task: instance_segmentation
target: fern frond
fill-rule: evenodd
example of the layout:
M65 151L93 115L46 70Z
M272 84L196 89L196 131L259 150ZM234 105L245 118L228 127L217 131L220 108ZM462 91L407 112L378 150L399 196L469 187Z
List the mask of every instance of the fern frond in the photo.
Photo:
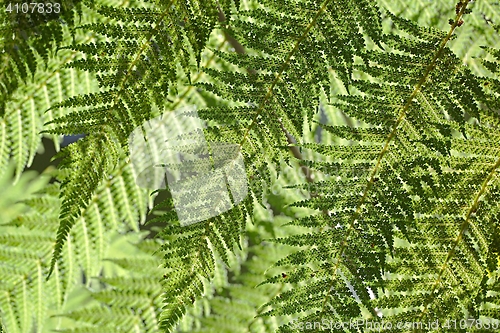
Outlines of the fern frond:
M150 248L158 249L159 244L155 241L143 239L141 244L131 244L134 253L122 258L106 258L124 271L110 275L106 274L100 277L96 277L96 281L102 285L102 290L91 290L90 296L94 301L87 306L73 311L69 311L58 315L63 317L70 318L74 321L74 328L61 330L57 332L105 332L114 330L120 332L138 331L143 332L159 332L159 321L162 299L162 290L160 282L161 270L157 264L159 256L151 256Z
M89 206L75 222L75 226L69 235L66 247L62 249L58 260L52 268L50 258L53 252L54 236L58 227L58 217L61 201L58 197L60 193L60 187L58 183L46 187L43 192L31 197L23 202L31 209L26 213L22 214L6 225L2 226L4 236L0 241L2 268L0 273L1 289L8 293L7 297L1 299L12 299L12 303L2 303L0 310L5 319L4 324L9 326L9 331L29 331L34 322L41 329L45 327L58 327L48 318L52 314L61 312L70 293L74 291L80 280L82 273L88 276L96 276L103 268L103 259L108 255L111 233L130 229L138 229L137 221L145 218L146 205L148 200L146 192L138 187L134 181L134 171L127 163L116 170L97 190ZM46 282L44 278L51 269L53 273L52 279ZM23 177L17 184L26 188ZM22 297L26 297L31 300L27 306ZM47 299L45 295L51 295L51 304ZM25 285L20 283L26 281Z
M272 213L261 208L257 208L256 216L253 224L247 224L247 231L242 238L244 246L242 251L238 251L236 261L232 262L230 268L219 267L224 263L216 263L216 271L223 273L223 282L218 285L212 285L211 289L207 291L204 298L196 301L193 309L189 310L177 327L175 332L246 332L250 331L263 332L274 332L279 325L284 322L287 318L257 318L256 315L263 311L259 306L269 300L275 295L284 289L284 285L280 283L274 285L258 286L263 275L268 276L275 274L279 269L268 270L271 263L277 258L290 253L290 247L275 247L266 241L266 238L272 235L283 235L284 230L280 224L291 219L284 217L276 217L272 220ZM282 276L280 282L286 281L287 277Z
M2 233L3 237L0 241L0 255L2 264L0 271L0 291L2 295L0 299L0 310L3 326L10 332L29 332L35 327L42 329L47 326L46 315L52 309L59 309L62 305L61 301L65 298L70 289L66 289L61 285L59 280L54 279L46 284L44 277L47 271L53 239L53 234L57 227L57 220L56 216L59 200L53 196L44 197L50 205L48 209L41 204L39 207L35 196L25 202L31 207L29 211L14 219L10 223L1 225ZM56 267L57 275L63 273ZM48 301L48 295L54 296ZM53 187L49 185L49 192ZM23 181L23 176L19 182Z
M60 68L75 57L75 53L63 51L59 53L59 57L48 59L48 54L54 52L56 47L62 38L71 38L69 29L63 27L62 22L50 21L47 26L38 21L38 25L31 26L26 22L19 22L9 27L6 31L11 31L9 38L5 43L24 43L29 48L34 48L33 56L35 61L31 79L22 84L9 74L9 70L2 71L2 75L9 75L9 81L1 85L10 91L2 95L2 100L0 126L0 172L4 172L10 158L16 161L16 180L26 166L30 166L41 141L39 133L43 128L43 123L63 114L63 112L56 112L50 111L44 115L44 111L56 102L76 94L87 93L95 89L96 85L92 83L89 75L72 70L61 72ZM19 20L36 20L43 19L43 15L31 15L19 13ZM30 38L26 40L18 36L15 41L11 41L13 28L17 34L22 33L30 34ZM54 142L57 151L59 148L59 135L54 135L50 137ZM71 15L66 18L72 22L72 16L76 7L60 17ZM53 45L52 38L52 34L57 36L57 43ZM2 57L9 57L9 52L5 52ZM38 68L40 63L45 63L44 68ZM74 36L77 40L86 37ZM36 38L34 34L40 35Z
M107 123L124 138L135 128L152 117L151 105L164 106L171 88L176 93L178 74L177 63L181 64L182 70L189 76L190 70L190 50L194 50L198 63L200 59L200 53L217 21L218 6L210 1L190 4L176 4L172 1L167 4L160 2L154 7L144 1L137 8L118 8L107 6L96 6L97 12L112 21L105 23L98 22L81 26L85 31L90 30L114 41L110 42L84 43L66 47L85 54L85 58L71 63L68 67L95 71L101 88L109 89L99 98L81 98L77 100L68 100L59 107L87 107L87 110L80 110L73 113L73 119L55 122L59 126L53 130L62 133L72 132L78 125L81 132L92 133L96 130L83 119L92 120L90 124Z
M61 212L61 222L53 260L54 265L61 250L64 240L82 209L88 207L90 198L104 178L109 174L118 161L118 155L112 151L123 149L131 132L153 116L152 106L163 107L171 85L177 82L177 70L176 61L180 62L185 72L189 74L190 53L185 47L185 39L190 40L192 46L199 53L217 19L215 15L218 11L216 4L210 2L202 4L171 6L173 4L159 4L154 10L147 2L136 8L118 8L103 6L96 6L97 12L112 20L106 23L83 25L83 29L92 28L106 37L115 37L114 42L101 42L68 46L68 48L85 53L85 58L71 63L68 67L96 70L100 87L108 90L67 99L51 108L78 108L79 110L49 122L53 126L45 132L55 134L87 133L88 137L77 145L87 145L89 150L97 149L93 157L80 149L81 158L69 158L70 154L76 153L76 146L67 150L65 166L78 170L74 177L63 184L63 193L64 199ZM100 149L109 149L110 156L104 157ZM194 21L195 17L203 17L202 25ZM178 17L194 20L190 22L179 21ZM136 20L141 21L141 27L137 29ZM82 181L86 183L84 187L77 185ZM111 146L109 137L115 138ZM91 167L101 165L96 170ZM128 33L119 34L120 30ZM77 195L77 201L73 195Z
M488 121L482 108L495 100L481 88L480 79L471 73L446 46L466 9L468 2L463 2L448 34L420 27L409 21L387 14L401 33L392 33L381 38L386 50L369 50L360 55L364 62L353 66L363 79L352 81L357 94L339 97L334 104L351 117L360 120L369 128L381 128L387 134L382 146L349 136L350 143L335 143L327 147L309 144L301 145L319 152L348 167L359 161L371 164L360 177L354 177L354 186L344 178L336 178L344 185L341 190L328 183L315 187L318 195L297 205L328 211L326 218L315 217L324 230L318 231L309 219L293 222L311 228L311 236L285 238L279 242L304 247L276 264L298 266L287 274L297 286L267 304L275 306L268 314L302 314L301 321L311 323L332 320L336 322L349 322L358 318L390 321L395 328L398 321L422 322L436 318L460 320L466 311L478 311L468 296L484 293L480 289L493 221L487 211L482 211L480 224L475 218L486 189L490 190L498 164L498 151L489 149L485 139L481 144L470 137L475 130L495 136L496 128ZM418 275L417 284L399 283L401 277L413 278ZM380 302L371 301L373 288L379 288ZM333 131L341 138L346 138L344 126ZM477 123L473 125L466 122L465 114L473 117ZM405 287L406 294L391 292L393 288ZM287 325L281 331L297 331L297 326ZM475 152L462 148L476 145ZM403 245L402 239L409 241L411 245ZM488 112L493 120L499 117ZM477 145L485 147L478 153ZM279 276L268 280L275 283ZM311 163L313 168L321 163Z
M2 90L0 96L0 117L4 116L6 103L12 98L11 94L22 85L21 81L26 83L29 75L33 78L40 62L39 55L47 65L49 51L54 49L53 46L58 46L62 42L63 28L63 20L73 25L74 15L80 10L80 1L67 1L56 10L50 12L46 9L40 14L31 7L26 13L18 9L22 7L23 1L13 1L6 3L0 15L0 30L2 34L0 39L2 50L1 61L2 65L0 73L0 85Z
M461 28L460 34L457 34L455 39L449 44L454 53L466 64L470 66L471 70L476 74L486 74L478 63L478 59L484 58L487 54L479 48L483 45L497 45L500 41L498 34L494 33L494 29L484 23L498 22L499 18L498 4L493 1L478 1L470 4L469 7L472 11L466 22ZM410 7L405 1L392 1L380 0L379 3L389 11L401 17L405 17L419 23L422 26L428 26L439 29L446 30L449 26L449 22L443 18L451 19L456 13L457 5L458 1L454 3L445 1L414 1Z
M232 251L235 244L239 244L240 237L247 214L244 204L233 208L226 214L209 219L205 221L183 227L173 226L167 226L162 232L162 237L168 241L162 247L166 270L164 277L164 309L161 315L161 325L162 329L170 331L184 315L188 306L194 303L195 299L204 293L203 280L213 278L215 270L215 257L220 256L224 262L228 265L228 253ZM165 219L169 215L165 215L159 219ZM166 219L171 223L174 219Z
M113 137L100 138L90 137L78 141L60 152L58 156L62 156L66 157L61 164L61 169L70 168L74 170L74 165L78 166L77 172L81 173L90 169L91 175L87 178L77 178L69 177L64 180L62 184L62 188L61 197L65 198L62 203L60 215L60 224L57 235L53 258L51 264L52 269L61 253L63 244L76 220L81 214L81 210L87 208L90 202L91 194L95 192L105 176L111 172L116 165L120 154L118 150L117 143Z
M38 143L35 133L41 130L56 139L59 135L87 133L86 137L62 150L58 182L25 202L32 210L19 216L8 225L0 225L9 236L0 236L0 316L5 330L19 332L45 328L69 332L134 331L215 331L252 331L299 332L310 325L368 320L375 323L450 321L468 318L499 319L499 171L500 80L500 52L490 47L499 41L494 2L465 0L416 5L405 11L405 2L379 0L389 11L368 0L196 1L119 3L87 2L80 10L90 13L76 29L73 21L63 35L62 59L48 62L31 38L21 53L7 52L0 56L8 75L0 78L6 115L0 125L0 170L13 153L18 175L31 160ZM149 167L163 167L168 184L165 192L157 182L152 188L168 198L156 206L167 212L151 221L165 226L161 244L145 241L139 255L110 256L110 236L131 229L138 231L152 197L137 185L152 178ZM190 103L197 105L182 114L196 124L200 115L208 126L183 133L185 123L172 122L172 130L162 128L158 141L146 134L155 117ZM147 156L135 164L131 134L139 134L157 156L176 148L165 161ZM283 228L257 222L259 205L270 207L274 214L295 217ZM84 283L78 292L90 296L88 306L67 308L67 296ZM287 181L286 189L296 193L293 203L274 191ZM301 171L302 179L284 174L289 165ZM442 331L424 326L396 331ZM47 73L35 65L41 58L48 64ZM271 243L262 240L263 229L273 235ZM5 37L0 43L11 46L9 25ZM42 303L47 292L55 295L51 303ZM260 282L259 275L266 279L255 291L249 287ZM36 82L21 85L32 73ZM61 45L59 30L55 30L56 45ZM349 326L342 331L366 331ZM45 322L54 309L59 315ZM48 108L47 115L38 115L38 110ZM51 281L41 278L53 272ZM219 37L210 33L220 27ZM41 38L53 47L50 37ZM165 266L158 269L158 256ZM263 273L271 261L275 266Z

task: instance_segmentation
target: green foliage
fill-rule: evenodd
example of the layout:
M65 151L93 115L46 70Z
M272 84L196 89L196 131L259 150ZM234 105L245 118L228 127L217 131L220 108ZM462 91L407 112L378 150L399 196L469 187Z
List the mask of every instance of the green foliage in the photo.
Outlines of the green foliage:
M110 245L113 233L123 230L127 227L137 229L137 222L141 219L136 210L144 211L147 204L147 195L131 182L133 170L127 165L114 171L108 180L102 183L92 198L89 206L78 219L67 239L67 247L61 249L61 260L54 265L52 277L46 282L46 278L50 271L53 246L59 223L58 215L61 205L59 183L47 184L47 178L43 184L34 183L29 187L24 185L29 175L25 173L10 193L6 190L6 194L23 201L23 205L9 214L3 214L2 219L18 215L0 226L2 237L1 244L2 254L2 311L7 314L6 326L13 332L24 332L36 327L40 331L48 327L56 328L59 324L52 321L48 315L55 315L61 312L67 304L71 294L77 288L83 276L97 276L103 268L103 259L111 252ZM23 186L27 188L35 187L44 189L34 194L25 193L26 198L16 193ZM65 178L62 174L57 178ZM118 221L126 222L118 225Z
M123 256L105 259L122 270L117 271L111 276L95 277L91 288L87 288L88 296L92 301L87 306L66 312L62 316L73 319L75 328L71 329L58 330L58 332L129 332L133 331L146 332L159 332L159 317L161 306L161 299L162 289L157 277L161 274L161 269L157 268L158 256L151 256L152 252L158 248L157 242L141 239L141 244L135 244L133 239L128 238L137 238L133 234L122 240L123 243L128 240L129 244L119 244L130 247L133 252Z
M39 133L43 128L43 124L63 115L62 111L45 111L53 104L76 94L88 93L97 88L89 73L78 72L73 70L61 71L61 67L75 58L75 53L60 51L57 57L48 57L55 54L56 47L60 46L63 40L85 40L88 36L72 36L66 25L74 25L77 13L81 10L80 2L67 1L61 8L60 13L21 13L2 11L0 26L2 34L0 41L2 47L1 60L3 64L0 77L0 114L2 118L0 122L0 171L5 172L11 158L16 164L16 180L18 180L24 168L31 165L41 141ZM56 148L59 149L59 135L50 135ZM11 1L12 5L18 4L22 7L22 1ZM87 18L92 16L85 12Z
M0 13L0 177L8 186L0 201L0 207L10 207L0 215L0 326L7 332L249 332L279 332L320 331L316 324L364 322L389 325L396 331L446 331L443 325L468 318L500 321L499 261L500 249L499 177L500 159L500 63L499 4L492 0L469 1L269 0L241 1L99 1L65 1L61 14ZM208 126L202 130L206 141L236 145L244 160L249 195L234 207L214 217L185 227L176 213L174 189L140 188L135 181L141 172L130 160L129 136L138 127L146 137L147 120L192 105ZM33 182L22 170L32 162L43 135L52 138L61 161L50 184ZM59 135L83 134L87 136L59 151ZM399 323L428 323L438 320L442 328L398 327ZM154 239L144 222L150 213L150 223L164 227ZM361 332L368 328L347 326L336 331ZM194 139L180 130L176 138ZM195 149L193 144L183 147L188 153ZM479 326L457 331L482 330ZM13 198L21 202L12 209ZM11 172L17 185L10 185Z
M33 79L40 61L37 56L41 57L46 63L48 59L48 52L52 47L52 43L59 47L63 39L62 23L74 25L74 14L80 10L80 1L66 1L62 7L48 11L38 12L38 8L31 5L23 12L22 1L12 1L5 4L0 23L0 30L2 34L2 74L0 78L2 90L0 96L0 116L4 116L6 104L19 85L20 81L26 82L30 74Z

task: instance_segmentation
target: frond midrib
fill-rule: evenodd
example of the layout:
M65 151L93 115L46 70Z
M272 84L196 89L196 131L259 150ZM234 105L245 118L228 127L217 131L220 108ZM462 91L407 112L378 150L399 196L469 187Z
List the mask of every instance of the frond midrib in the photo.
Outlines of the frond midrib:
M399 126L404 119L410 106L413 102L414 97L419 93L421 89L425 84L432 71L435 67L437 61L441 56L447 44L450 40L455 30L458 26L466 10L470 0L466 0L468 1L462 5L460 10L456 15L455 19L448 33L441 42L438 49L435 54L418 83L416 84L412 93L408 98L403 106L390 134L389 134L383 147L379 154L377 161L370 175L370 178L357 205L346 233L340 245L332 272L331 282L327 290L331 291L335 282L338 269L342 261L342 256L348 245L348 240L351 234L355 229L355 225L359 216L361 215L361 210L370 190L374 183L374 179L380 167L382 159L389 149L389 144L396 135ZM483 186L474 203L470 208L466 219L461 227L460 233L457 237L456 242L460 241L461 236L466 229L468 220L471 214L487 184L486 179ZM322 319L330 294L328 291L324 298L319 318ZM487 178L488 182L500 164L500 158L495 167ZM454 246L449 252L446 262L453 256ZM439 275L438 280L445 269L445 264L443 264L443 268Z

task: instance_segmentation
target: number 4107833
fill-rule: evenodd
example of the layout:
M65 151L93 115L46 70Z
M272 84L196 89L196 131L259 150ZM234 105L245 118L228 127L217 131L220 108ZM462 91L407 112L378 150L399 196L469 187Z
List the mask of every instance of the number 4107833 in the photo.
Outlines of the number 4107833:
M6 8L6 12L13 13L11 12L20 13L49 13L47 14L54 13L60 13L61 9L61 3L40 3L34 2L28 3L26 2L21 4L17 3L15 4L9 3Z

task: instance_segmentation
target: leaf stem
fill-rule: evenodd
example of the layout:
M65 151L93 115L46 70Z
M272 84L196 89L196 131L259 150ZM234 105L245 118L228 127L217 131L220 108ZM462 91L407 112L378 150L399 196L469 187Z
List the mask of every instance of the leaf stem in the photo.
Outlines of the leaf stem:
M351 222L344 238L340 243L340 246L333 271L332 281L329 286L328 291L323 302L320 319L325 312L326 304L330 294L329 293L334 284L336 275L342 260L342 256L348 244L348 240L357 222L369 191L373 185L375 176L380 168L382 159L389 150L389 146L392 140L396 135L399 126L403 121L410 106L413 102L414 97L418 94L426 82L431 72L435 68L437 61L441 56L447 44L450 40L463 15L470 0L466 0L463 4L452 25L447 35L441 42L438 49L425 71L422 77L415 86L413 91L402 108L390 134L388 136L383 147L378 156L377 161L370 175L370 178L357 205L355 212L352 217Z

